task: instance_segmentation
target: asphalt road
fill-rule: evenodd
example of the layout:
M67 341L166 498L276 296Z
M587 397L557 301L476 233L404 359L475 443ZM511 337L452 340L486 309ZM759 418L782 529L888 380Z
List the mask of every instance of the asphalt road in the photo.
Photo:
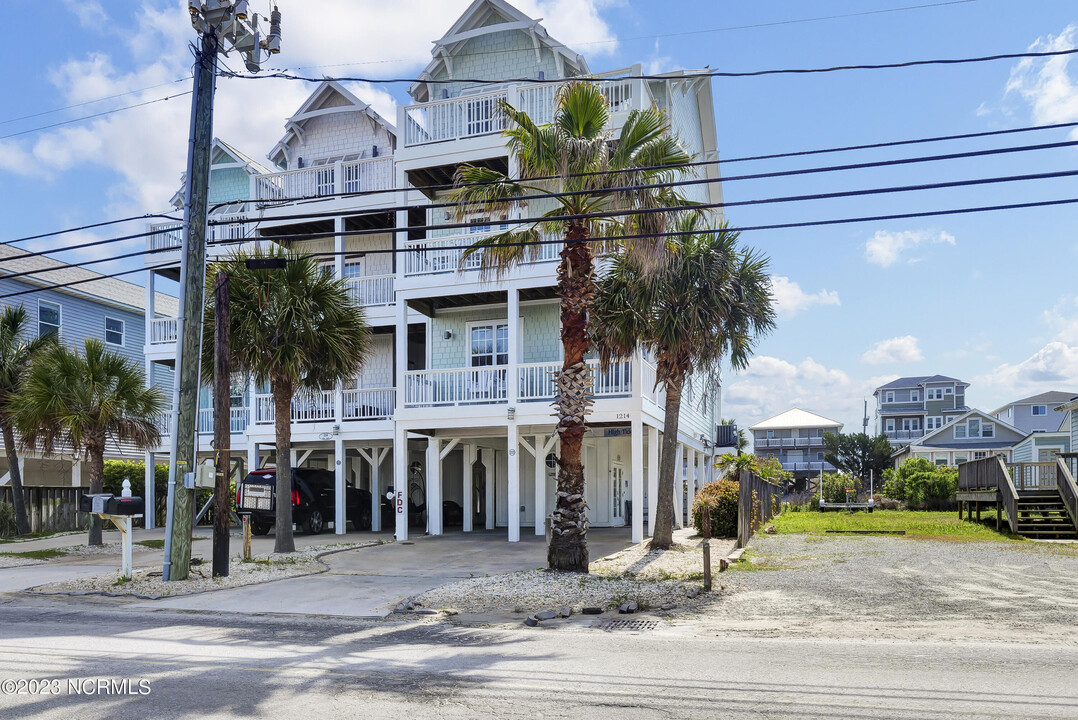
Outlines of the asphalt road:
M442 621L379 622L296 616L251 617L168 612L8 597L0 611L0 717L56 719L269 717L302 720L308 718L542 717L905 718L1078 718L1078 693L1072 680L1078 652L1074 646L967 643L944 637L932 642L809 640L696 634L690 625L661 623L655 630L639 633L593 629L589 617L531 629L515 626L461 627ZM36 695L11 695L11 680L59 680ZM132 695L102 693L95 680L129 679ZM66 683L71 679L83 682L73 692Z

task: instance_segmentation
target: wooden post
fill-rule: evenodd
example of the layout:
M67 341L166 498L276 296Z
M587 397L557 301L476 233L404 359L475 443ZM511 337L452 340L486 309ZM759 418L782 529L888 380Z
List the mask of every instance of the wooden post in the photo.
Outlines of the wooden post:
M958 500L958 514L959 520L962 520L963 514L963 502L960 500Z
M251 536L252 534L250 520L250 514L245 513L241 517L243 528L243 560L251 560Z
M996 505L996 529L998 533L1001 529L1001 511L1002 503L997 500Z
M226 273L218 272L215 277L214 326L214 391L213 406L215 465L214 516L212 559L212 576L226 578L229 574L229 540L231 499L230 484L230 380L230 290L229 277Z
M981 521L981 501L977 500L979 501L976 501L976 515L978 523Z
M712 585L711 560L710 555L711 521L711 509L710 504L705 501L699 501L699 507L701 514L703 537L703 561L704 583L703 588L705 592L711 591Z

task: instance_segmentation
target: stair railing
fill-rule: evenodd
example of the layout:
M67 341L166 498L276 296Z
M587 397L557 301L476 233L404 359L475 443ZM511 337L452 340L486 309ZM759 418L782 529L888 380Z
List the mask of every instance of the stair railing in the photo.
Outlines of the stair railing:
M1057 485L1059 494L1072 523L1078 532L1078 488L1067 464L1062 458L1057 458Z
M1017 535L1018 517L1017 505L1018 499L1018 494L1003 456L995 456L992 473L997 479L997 486L1007 518L1011 533Z

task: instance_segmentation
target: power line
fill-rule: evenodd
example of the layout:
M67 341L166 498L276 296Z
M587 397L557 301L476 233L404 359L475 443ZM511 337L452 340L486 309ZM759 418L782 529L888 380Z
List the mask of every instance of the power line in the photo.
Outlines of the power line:
M83 121L113 114L119 112L173 99L179 97L190 95L192 91L185 91L177 94L150 100L97 113L24 130L0 136L0 140L6 139Z
M972 3L978 0L948 0L948 1L859 12L750 24L680 32L576 42L572 43L574 48L586 46L697 35L816 22L939 7ZM369 65L378 65L407 62L413 62L415 58L398 58L393 59L364 61L318 65L298 66L292 70L305 70L338 67L349 67ZM512 50L494 50L464 53L454 56L455 59L520 52L513 48ZM287 71L289 68L279 68L278 71Z
M976 57L935 59L873 64L859 64L811 68L785 68L739 72L706 70L687 72L674 76L666 74L648 74L614 77L602 77L582 76L550 81L542 81L535 78L507 78L499 79L473 78L459 78L440 80L429 78L382 78L341 76L337 77L324 76L320 77L298 75L290 72L275 72L258 75L222 72L221 76L255 80L272 78L310 82L334 81L341 82L358 82L372 84L398 84L402 83L498 85L508 83L559 84L570 81L603 82L623 82L628 79L641 80L657 80L711 78L741 78L791 74L795 75L820 74L856 70L875 70L909 68L913 67L957 65L1005 60L1040 58L1072 55L1078 53L1077 49L1036 52L1007 53Z
M62 107L38 112L4 120L0 120L0 125L8 124L81 107L105 101L139 93L149 90L185 81L191 79L191 75L186 77L177 79L142 88L69 105Z
M1031 126L1019 128L875 143L870 144L789 152L735 158L694 161L675 165L651 166L622 170L596 171L568 174L564 176L542 176L518 180L515 182L532 182L599 175L616 175L639 171L673 169L737 163L741 162L788 158L857 150L872 149L963 139L968 139L1052 129L1078 127L1078 121L1041 126ZM483 185L489 183L475 183L455 184L426 185L421 188L409 187L398 187L366 191L330 193L292 198L283 198L278 201L268 199L261 202L265 206L279 207L284 204L320 200L331 197L363 197L414 190L434 191L451 190L462 187ZM229 205L236 204L236 200L217 204L211 207L211 211ZM734 176L717 181L733 181L740 178Z
M178 220L180 219L170 215L158 213L153 213L137 216L132 216L124 218L100 222L62 230L54 231L13 239L5 242L4 244L12 245L15 243L45 238L107 226L155 218L159 219ZM92 245L73 245L41 252L27 252L26 254L5 258L5 260L15 260L44 254L48 252L59 252L84 248Z
M710 228L693 231L668 231L656 233L587 238L586 242L608 242L614 240L643 239L662 237L673 237L722 231L742 233L747 232L885 221L955 215L1078 204L1078 197L1053 200L906 213L823 220L721 228ZM54 290L134 273L174 267L174 262L155 266L139 268L105 275L0 295L0 300L47 290ZM412 248L400 247L363 250L365 254L390 254L422 252ZM504 246L520 246L562 244L566 240L560 238L549 240L525 241L517 243L505 243ZM333 256L352 253L356 251L302 253L309 257ZM473 245L441 246L437 251L462 250L472 249Z

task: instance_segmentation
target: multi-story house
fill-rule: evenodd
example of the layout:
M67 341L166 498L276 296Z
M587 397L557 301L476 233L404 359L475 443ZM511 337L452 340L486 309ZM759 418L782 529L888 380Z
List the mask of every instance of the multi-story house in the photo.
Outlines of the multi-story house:
M54 334L61 342L80 349L86 338L98 338L110 349L142 365L146 322L146 293L140 286L43 256L26 257L26 249L0 243L0 306L21 305L25 308L30 332L39 336ZM20 455L25 486L81 487L89 483L88 469L69 453L46 455L23 451ZM106 447L106 459L140 459L142 454L132 446L110 441ZM161 312L175 316L177 309L175 297L157 293L155 304ZM0 449L0 487L10 482L7 448ZM66 287L52 287L72 283Z
M1009 461L1014 447L1023 440L1025 433L993 416L976 409L969 409L940 428L926 432L923 436L899 448L892 456L896 467L910 457L920 457L928 459L938 465L956 466L967 461L982 459L994 455L1000 455Z
M795 480L799 481L818 475L821 471L834 472L834 466L824 460L824 446L823 437L825 433L839 434L844 424L800 408L793 408L751 426L754 452L758 457L779 459L784 470L793 472Z
M345 484L370 490L376 504L390 491L396 496L396 537L405 539L410 531L445 532L452 504L460 508L460 530L505 528L509 541L516 541L525 527L540 536L553 501L557 440L550 406L554 394L553 373L562 366L556 289L557 245L543 245L536 256L496 281L481 274L475 264L460 266L461 248L513 218L502 216L475 217L467 228L438 228L456 220L445 207L429 207L445 200L456 169L466 162L516 172L506 148L499 100L526 110L538 124L551 121L558 84L582 76L598 78L617 131L631 111L655 105L665 111L680 142L700 159L718 159L710 82L679 71L646 80L639 66L595 75L582 56L553 39L541 24L502 0L476 0L434 46L433 57L391 123L338 83L323 81L285 125L286 133L269 154L270 173L248 163L248 187L217 195L226 207L245 208L215 227L214 237L280 242L298 251L327 253L327 270L348 281L375 334L375 350L356 379L294 400L292 430L294 462L334 470L340 498ZM592 360L594 404L584 450L590 522L596 526L631 525L634 540L642 541L657 487L664 396L655 390L655 366L638 351L602 372ZM718 416L718 398L702 398L694 386L683 403L677 453L686 480L676 498L683 518L698 483L709 477ZM246 468L274 462L272 405L266 387L236 387L232 408L233 448L246 456ZM166 319L151 337L148 355L154 362L174 363L175 324ZM699 170L714 182L687 187L693 200L721 201L717 164ZM179 233L154 238L166 251L152 261L178 263ZM208 455L211 411L206 402L201 446ZM345 530L343 507L336 508L335 531ZM283 239L309 233L330 233L323 239ZM527 214L542 213L542 202L535 202ZM374 527L379 530L381 513L374 511Z
M966 389L969 384L951 377L935 375L899 378L877 388L873 393L877 400L876 417L876 433L882 433L896 446L905 445L941 428L970 409L965 404Z
M1017 428L1027 434L1037 432L1043 433L1058 432L1069 419L1067 411L1059 408L1078 396L1076 392L1048 391L1008 403L992 413L997 418Z

